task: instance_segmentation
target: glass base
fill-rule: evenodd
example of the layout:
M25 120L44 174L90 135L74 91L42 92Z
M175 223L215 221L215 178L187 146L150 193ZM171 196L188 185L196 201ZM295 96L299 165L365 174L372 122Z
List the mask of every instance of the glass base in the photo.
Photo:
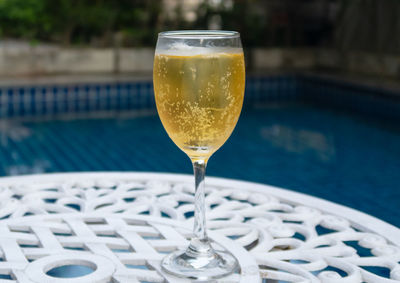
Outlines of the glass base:
M215 252L213 249L205 254L192 253L190 247L185 251L177 251L166 256L161 263L162 269L167 272L178 277L196 280L203 281L224 277L236 271L238 265L237 261L230 253L221 251Z

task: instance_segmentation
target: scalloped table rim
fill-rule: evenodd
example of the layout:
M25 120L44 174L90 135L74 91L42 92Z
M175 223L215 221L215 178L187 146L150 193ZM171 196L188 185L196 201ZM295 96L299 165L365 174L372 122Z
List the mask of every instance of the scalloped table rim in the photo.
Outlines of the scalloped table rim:
M243 190L270 194L289 203L304 205L315 208L330 214L342 217L350 221L355 228L370 232L373 232L384 237L390 242L400 247L400 229L382 220L357 210L316 197L277 187L258 183L215 177L206 177L206 186L218 186ZM151 180L158 181L189 182L193 182L193 175L162 173L156 173L142 172L138 173L128 172L79 172L77 173L57 173L3 177L0 178L0 186L18 184L28 184L48 182L58 182L62 181L67 182L82 182L90 180L106 180L127 181L131 180L140 181L147 181Z

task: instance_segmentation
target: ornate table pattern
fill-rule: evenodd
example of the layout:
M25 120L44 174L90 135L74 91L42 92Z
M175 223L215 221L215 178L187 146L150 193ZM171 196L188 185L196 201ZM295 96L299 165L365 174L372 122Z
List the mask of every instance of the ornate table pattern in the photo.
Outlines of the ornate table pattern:
M184 282L162 272L159 267L160 259L168 252L185 246L192 223L194 194L191 176L166 174L134 173L77 173L1 178L0 186L0 282L71 282L70 278L55 279L46 273L54 267L69 264L90 266L94 271L86 276L74 278L74 282ZM400 229L360 212L319 199L290 191L259 184L215 178L206 178L206 196L208 227L215 246L226 248L240 260L240 272L217 282L258 282L260 278L270 282L281 280L287 282L400 282Z

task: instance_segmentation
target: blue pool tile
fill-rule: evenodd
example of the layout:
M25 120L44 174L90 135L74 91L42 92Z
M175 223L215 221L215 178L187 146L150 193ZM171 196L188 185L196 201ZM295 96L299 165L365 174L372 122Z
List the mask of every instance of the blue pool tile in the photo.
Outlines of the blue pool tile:
M60 93L59 97L60 97L59 107L59 111L63 113L66 113L68 110L68 99L69 91L68 87L67 87L63 86L65 87L60 88Z
M141 100L141 87L139 83L137 83L135 84L134 99L134 108L137 109L141 109L140 98Z
M73 110L71 111L75 112L79 112L80 108L79 97L79 91L80 91L78 86L75 86L73 89L73 95L71 95L71 100L72 98L71 105Z
M101 86L97 85L95 88L94 104L94 108L95 112L97 110L101 110Z
M14 90L11 88L10 87L7 91L7 110L6 112L8 117L13 117L14 115L14 109L13 100Z
M90 94L90 86L88 85L87 84L84 88L84 94L83 92L84 99L83 97L84 103L84 108L83 106L84 111L86 111L87 112L91 110L90 103L91 105Z
M30 101L30 108L29 115L33 116L37 114L36 109L36 97L37 89L35 88L31 88L29 89Z
M56 114L60 113L59 112L59 108L58 105L60 100L61 102L61 98L57 95L58 91L58 88L53 86L50 90L51 92L52 101L51 106L51 113Z
M107 84L105 87L105 105L104 109L106 110L110 110L111 108L111 86Z

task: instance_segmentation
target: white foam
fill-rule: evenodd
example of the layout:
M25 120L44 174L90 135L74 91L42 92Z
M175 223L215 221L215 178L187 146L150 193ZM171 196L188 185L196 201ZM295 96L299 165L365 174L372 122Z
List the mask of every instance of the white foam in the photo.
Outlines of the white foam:
M207 55L222 54L220 53L237 54L243 52L242 48L226 47L200 47L190 46L184 43L175 43L163 48L157 48L155 53L161 55L184 56Z

